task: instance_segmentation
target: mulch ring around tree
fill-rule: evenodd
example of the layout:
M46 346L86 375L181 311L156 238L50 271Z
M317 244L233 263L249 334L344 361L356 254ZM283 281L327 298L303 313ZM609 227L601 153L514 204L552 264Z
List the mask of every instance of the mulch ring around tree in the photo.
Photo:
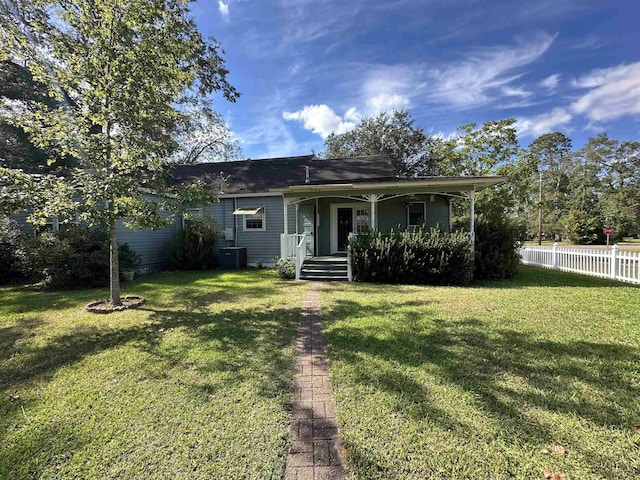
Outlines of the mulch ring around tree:
M105 314L122 311L128 309L135 308L141 305L145 302L145 298L141 296L131 295L129 296L125 296L121 298L122 304L121 306L112 306L109 300L103 300L90 303L85 306L85 310L92 313L96 313Z

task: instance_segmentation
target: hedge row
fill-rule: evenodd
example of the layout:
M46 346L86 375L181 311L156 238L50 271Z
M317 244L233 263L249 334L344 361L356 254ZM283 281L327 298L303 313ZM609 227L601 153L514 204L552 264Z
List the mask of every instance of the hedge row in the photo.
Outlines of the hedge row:
M402 284L465 285L473 279L507 279L516 275L519 261L516 249L518 242L523 239L524 231L523 227L504 217L491 219L480 216L476 223L476 240L473 255L468 234L461 231L449 234L434 230L418 229L414 231L369 231L350 240L349 247L353 277L357 281Z
M376 230L361 234L350 240L348 248L351 261L353 278L357 281L369 282L419 284L441 284L460 285L468 283L473 278L473 259L469 237L463 232L449 234L434 230L420 228L413 231L403 231L393 230L386 232Z

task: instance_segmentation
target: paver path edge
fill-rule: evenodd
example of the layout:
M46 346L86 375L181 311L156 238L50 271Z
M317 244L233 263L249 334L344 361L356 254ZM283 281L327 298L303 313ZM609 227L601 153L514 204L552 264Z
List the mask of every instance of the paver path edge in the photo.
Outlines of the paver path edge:
M296 368L293 384L293 405L290 431L291 441L285 469L285 480L340 480L348 478L341 449L331 386L329 380L325 341L322 329L320 298L320 292L324 285L320 282L313 282L302 297L302 313L298 332L296 358Z

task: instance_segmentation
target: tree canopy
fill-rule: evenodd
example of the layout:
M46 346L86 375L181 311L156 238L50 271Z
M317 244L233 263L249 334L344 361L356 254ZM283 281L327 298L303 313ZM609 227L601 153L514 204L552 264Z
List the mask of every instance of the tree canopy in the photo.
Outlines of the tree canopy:
M340 134L332 133L325 141L325 156L329 158L352 157L385 154L392 158L396 176L435 175L437 161L434 155L438 152L434 147L434 139L425 133L421 127L415 125L413 120L407 111L397 110L390 114L384 112L374 116L363 118L353 130Z
M325 156L330 157L345 157L380 154L388 154L393 158L396 176L422 176L426 175L467 176L504 175L510 179L504 184L476 195L476 209L478 213L495 218L507 215L518 219L532 236L538 233L538 211L542 211L542 228L547 238L566 237L575 242L602 242L602 226L613 226L617 237L640 234L640 142L613 140L603 133L591 138L581 149L573 150L571 139L558 131L536 137L525 149L519 145L515 119L489 121L482 124L470 123L459 127L456 134L448 138L429 135L404 110L364 118L351 132L330 135L325 142ZM454 215L463 221L468 215L468 205L454 201ZM542 189L542 201L537 197Z
M63 219L78 217L90 225L103 225L109 230L111 247L111 303L120 305L115 223L120 218L130 225L156 227L167 223L165 212L179 209L182 205L211 199L213 195L198 184L173 185L167 175L167 162L177 147L173 134L190 121L186 109L196 108L214 92L220 92L228 101L235 101L239 94L229 82L220 46L215 40L202 38L190 13L188 1L179 0L14 0L0 5L0 60L25 65L37 85L45 85L47 95L55 100L55 105L35 101L29 108L4 101L2 112L5 121L28 134L31 143L47 153L47 163L53 165L68 156L77 160L77 168L68 168L56 175L45 174L35 177L26 172L4 167L0 171L0 209L16 209L17 192L34 210L31 220L37 222L55 215Z
M174 162L182 164L206 163L238 160L242 160L242 151L238 142L232 138L232 134L221 115L208 109L189 110L188 120L176 132L175 139L178 145L171 158Z

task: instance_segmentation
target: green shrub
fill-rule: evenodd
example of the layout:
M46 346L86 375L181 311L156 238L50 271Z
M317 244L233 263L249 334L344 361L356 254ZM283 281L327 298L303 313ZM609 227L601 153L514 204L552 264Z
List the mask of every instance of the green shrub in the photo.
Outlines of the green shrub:
M583 245L604 243L605 236L603 232L604 225L600 218L583 211L577 210L572 210L565 216L564 223L567 239L570 243Z
M463 232L448 234L433 229L429 231L420 228L413 231L370 231L359 235L355 238L350 239L348 248L352 269L352 273L354 281L371 282L413 284L466 284L472 279L473 260L468 235Z
M275 260L275 269L280 278L287 279L295 279L295 269L296 267L295 260L291 259L285 259L278 257Z
M197 270L214 268L218 266L218 261L215 252L215 244L222 235L214 220L210 219L198 219L193 219L182 229L173 231L171 236L167 243L167 249L170 266L175 269L184 270Z
M134 270L138 268L141 262L140 256L130 247L128 243L119 244L119 248L118 257L120 270Z
M475 224L476 239L475 244L475 263L474 278L479 279L505 279L514 277L517 272L519 260L516 250L518 243L524 240L526 235L525 227L508 218L495 216L491 218L479 216Z
M109 285L109 252L108 235L104 229L95 228L89 229L76 225L68 225L62 232L44 232L35 238L27 238L20 253L20 264L23 273L34 281L40 282L43 287L62 289L99 287ZM120 268L127 268L128 262L133 261L139 257L127 244L119 245Z
M3 284L20 279L24 276L20 268L19 261L19 253L26 238L20 229L17 222L5 216L0 216L0 284Z

